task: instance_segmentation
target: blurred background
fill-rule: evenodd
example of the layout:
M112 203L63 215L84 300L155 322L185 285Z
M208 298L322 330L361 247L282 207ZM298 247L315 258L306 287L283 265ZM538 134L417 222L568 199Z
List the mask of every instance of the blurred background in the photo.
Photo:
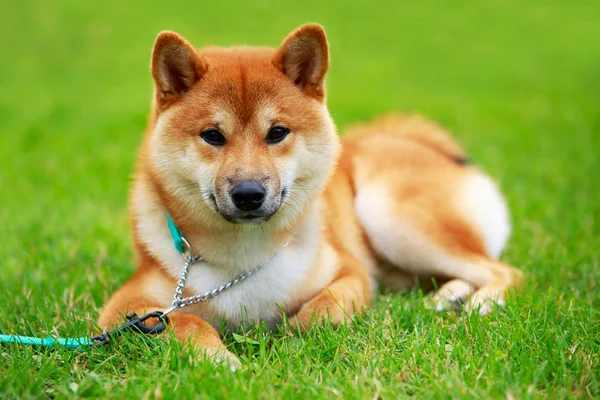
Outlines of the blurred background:
M329 35L332 62L328 78L328 104L341 131L349 124L391 111L419 112L440 122L455 133L478 164L499 180L512 209L515 233L505 257L522 268L543 288L562 285L565 280L584 282L575 290L585 294L598 265L593 255L598 246L599 193L598 187L600 36L598 0L521 2L516 0L403 2L399 1L313 1L278 3L267 1L224 1L130 2L110 0L94 3L71 0L3 2L0 10L0 260L2 304L27 295L53 306L58 298L74 297L92 310L133 270L127 213L127 192L135 156L149 108L152 85L149 73L149 60L154 39L160 30L176 30L197 46L244 44L277 46L289 31L306 22L321 22Z

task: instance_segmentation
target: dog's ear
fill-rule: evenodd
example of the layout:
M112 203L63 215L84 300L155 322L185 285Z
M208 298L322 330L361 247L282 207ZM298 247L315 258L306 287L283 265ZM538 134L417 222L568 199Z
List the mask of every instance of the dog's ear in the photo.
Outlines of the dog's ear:
M194 48L190 43L177 33L168 31L163 31L158 35L154 45L151 63L151 71L156 87L156 91L159 102L165 104L184 95L201 77L207 70L206 64L202 61Z
M287 36L275 53L273 61L274 65L290 78L303 92L322 101L325 95L325 89L324 84L325 76L329 66L329 54L327 38L324 29L319 24L307 24L298 28Z

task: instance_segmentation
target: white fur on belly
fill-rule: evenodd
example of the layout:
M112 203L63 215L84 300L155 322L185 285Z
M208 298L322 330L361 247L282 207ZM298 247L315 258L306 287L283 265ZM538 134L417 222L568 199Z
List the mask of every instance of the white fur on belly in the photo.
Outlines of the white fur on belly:
M508 210L504 199L495 183L487 176L480 172L476 172L467 177L460 192L457 205L461 209L463 214L476 228L479 234L483 237L488 255L494 258L498 258L505 246L510 233L510 219Z

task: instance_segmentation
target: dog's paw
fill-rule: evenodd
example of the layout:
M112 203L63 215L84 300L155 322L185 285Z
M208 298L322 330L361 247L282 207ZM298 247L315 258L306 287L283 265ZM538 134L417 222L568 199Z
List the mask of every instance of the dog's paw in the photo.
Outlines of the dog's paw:
M496 306L504 306L505 304L504 298L503 294L496 291L480 290L473 294L466 305L466 309L468 313L478 312L481 316L486 315L492 312Z
M296 330L301 330L308 331L312 326L322 324L325 320L327 314L323 315L316 310L303 310L306 312L300 312L293 316L288 319L288 325Z
M459 279L455 279L446 283L436 292L431 296L425 299L425 306L431 309L434 309L439 312L451 309L459 309L466 300L473 292L473 286L467 282Z
M234 354L223 348L212 351L206 351L207 357L216 363L220 364L224 364L228 366L232 372L241 369L242 365L240 361Z
M345 313L343 309L336 303L332 301L331 302L313 303L313 302L305 304L297 314L288 319L288 323L292 328L300 330L308 330L315 325L322 325L326 323L329 323L335 327L337 327L343 324L351 325L352 321L349 315Z

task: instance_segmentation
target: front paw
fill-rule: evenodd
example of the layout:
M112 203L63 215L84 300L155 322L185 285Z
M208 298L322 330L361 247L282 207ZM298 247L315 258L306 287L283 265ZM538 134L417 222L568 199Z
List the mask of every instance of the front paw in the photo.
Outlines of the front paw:
M232 353L223 347L209 350L207 348L205 351L206 357L218 364L224 364L228 366L232 372L241 369L242 365L239 359Z
M341 305L337 304L332 298L329 299L314 299L304 305L296 315L290 317L288 320L289 325L295 329L308 330L312 326L316 324L321 325L324 323L328 322L337 327L342 324L350 324L350 316L344 310Z

